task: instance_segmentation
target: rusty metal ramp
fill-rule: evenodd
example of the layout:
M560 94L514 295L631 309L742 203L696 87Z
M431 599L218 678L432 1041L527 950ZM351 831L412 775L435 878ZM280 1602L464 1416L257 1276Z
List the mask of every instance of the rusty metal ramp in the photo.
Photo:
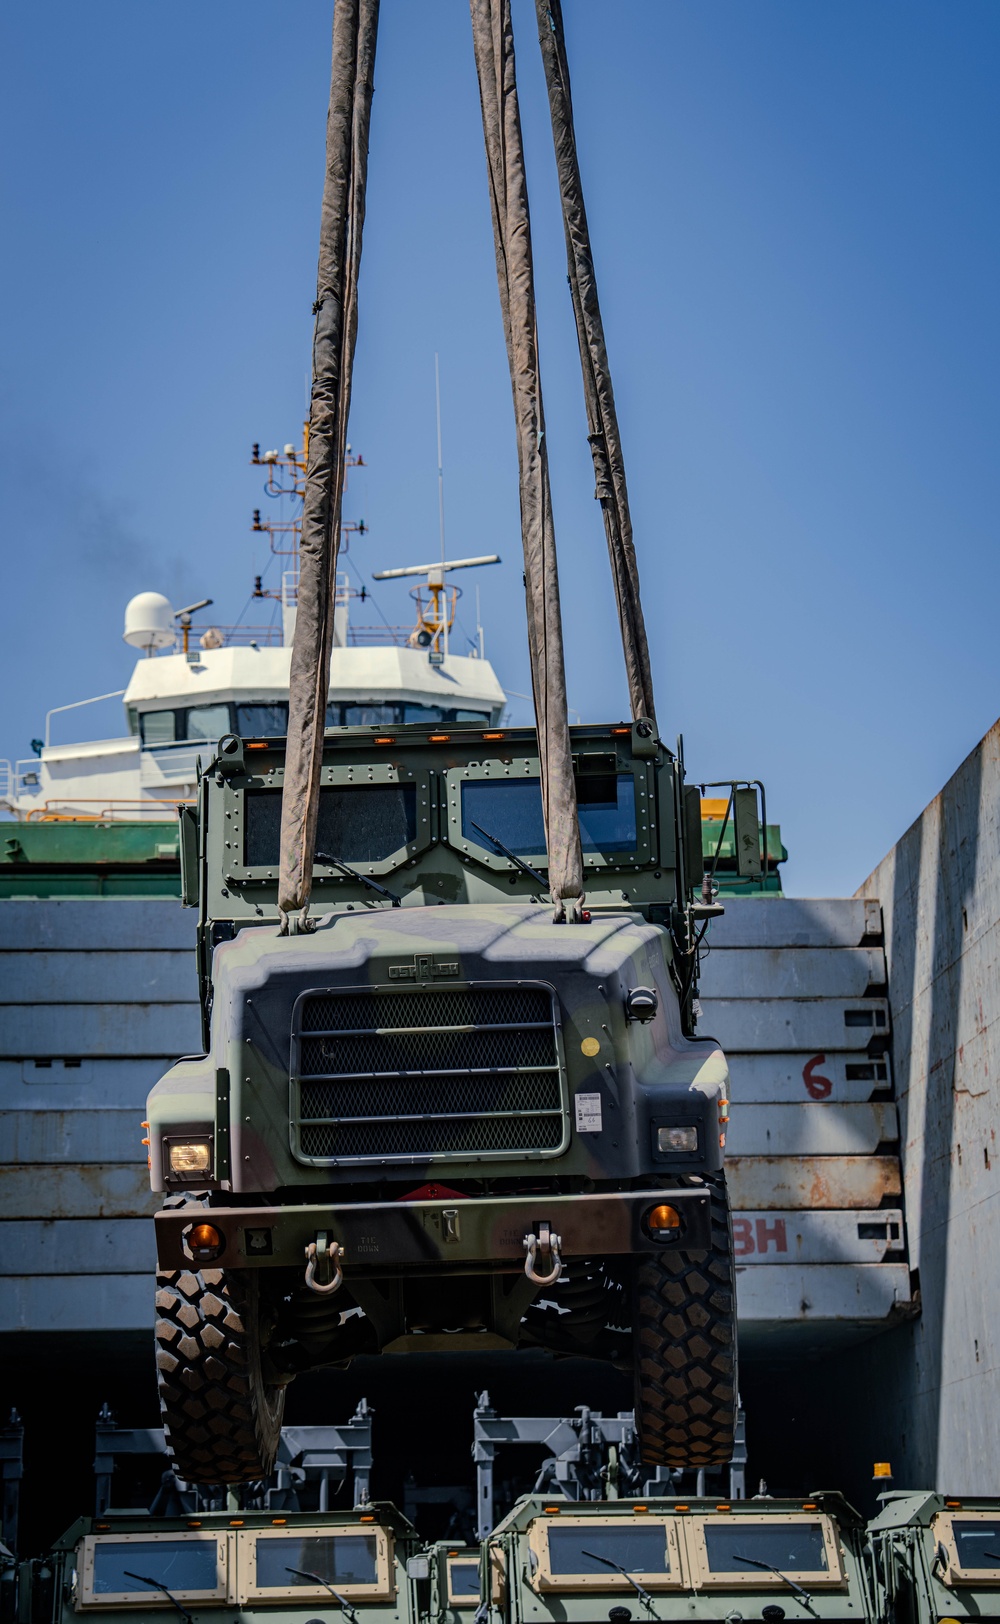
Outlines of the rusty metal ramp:
M726 1155L733 1206L742 1348L827 1353L836 1345L870 1336L915 1312L906 1248L898 1127L890 1051L891 1032L881 911L877 902L849 899L817 900L763 897L726 900L726 915L712 925L702 968L698 1032L718 1038L730 1058L733 1103Z

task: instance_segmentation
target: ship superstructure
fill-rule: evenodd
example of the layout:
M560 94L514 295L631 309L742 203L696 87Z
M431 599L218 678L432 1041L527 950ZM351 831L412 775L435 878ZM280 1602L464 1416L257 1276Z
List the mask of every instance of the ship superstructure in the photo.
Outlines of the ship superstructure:
M251 601L274 602L272 624L192 627L192 615L211 606L211 599L177 610L158 592L139 593L125 608L124 640L142 653L123 692L99 697L123 699L124 730L121 736L71 744L52 743L49 719L36 755L16 763L0 762L0 803L19 819L87 818L104 821L172 817L175 806L194 799L200 757L207 760L220 736L233 731L244 737L283 735L287 730L289 676L297 599L299 515L308 446L285 445L283 452L253 449L252 464L267 468L265 492L291 502L290 516L270 523L255 509L252 529L268 535L272 556L282 564L280 590L268 590L257 575ZM339 572L326 727L363 726L382 728L411 722L497 725L507 699L485 654L481 627L469 653L455 653L450 645L459 590L446 579L454 570L500 562L494 555L381 571L375 579L419 578L411 593L416 609L410 624L351 625L351 599L367 599L367 587L352 587L346 570ZM345 534L366 531L360 523L345 525Z

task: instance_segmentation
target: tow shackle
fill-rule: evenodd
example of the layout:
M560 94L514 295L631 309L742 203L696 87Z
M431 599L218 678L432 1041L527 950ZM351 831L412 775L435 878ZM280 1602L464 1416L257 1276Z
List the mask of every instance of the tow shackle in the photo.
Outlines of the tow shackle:
M560 1251L562 1243L561 1236L551 1231L548 1222L543 1222L538 1225L539 1234L530 1233L525 1235L523 1243L526 1253L524 1272L528 1279L538 1286L547 1286L555 1284L561 1276L563 1266ZM551 1272L545 1275L539 1274L536 1269L536 1261L541 1253L548 1253L551 1260Z
M344 1254L344 1248L337 1242L331 1242L327 1232L318 1232L316 1240L307 1244L305 1251L306 1260L305 1283L309 1289L321 1295L332 1295L343 1285L343 1271L341 1265Z

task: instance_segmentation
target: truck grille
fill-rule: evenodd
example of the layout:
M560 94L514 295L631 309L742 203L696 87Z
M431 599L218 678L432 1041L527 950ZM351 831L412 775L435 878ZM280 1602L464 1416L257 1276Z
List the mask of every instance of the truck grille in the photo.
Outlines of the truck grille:
M292 1022L292 1114L299 1159L314 1163L555 1153L563 1147L565 1123L553 992L543 984L494 984L459 987L371 988L313 991L299 999Z

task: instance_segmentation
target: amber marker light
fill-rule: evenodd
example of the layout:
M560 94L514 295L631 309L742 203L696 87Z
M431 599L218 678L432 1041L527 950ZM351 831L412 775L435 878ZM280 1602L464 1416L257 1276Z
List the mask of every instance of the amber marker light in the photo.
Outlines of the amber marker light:
M611 729L612 736L631 735L631 729L628 727L621 726L623 727L615 727Z
M561 1507L554 1505L548 1505L543 1508L544 1513L547 1515L559 1515L561 1512Z
M395 742L395 736L377 736L374 740L375 745L389 745Z
M731 1504L716 1504L716 1511L720 1513L731 1512Z
M450 734L434 734L428 736L430 742L436 743L441 742L450 742L451 736Z
M945 1506L950 1509L960 1509L962 1505L961 1500L951 1499L945 1501Z
M225 1248L225 1240L219 1230L213 1225L206 1223L194 1225L187 1237L188 1248L196 1262L211 1261L220 1256Z
M190 1528L198 1528L202 1527L202 1521L199 1519L195 1519L191 1520L188 1520L187 1525Z
M656 1237L671 1238L679 1232L681 1227L681 1215L675 1207L667 1204L662 1204L654 1207L647 1212L644 1220L647 1230Z
M365 1523L372 1523L377 1520L375 1516L371 1514L365 1514L360 1517L360 1522Z
M287 1518L283 1517L272 1518L272 1524L276 1526L283 1526L287 1524Z
M484 732L481 737L487 741L495 741L502 740L505 736L504 732Z
M228 1526L236 1528L245 1526L245 1519L231 1519Z
M677 1504L674 1509L676 1513L686 1513L690 1511L690 1505L685 1503L683 1504Z
M251 750L263 750L268 747L266 742L248 742L245 746L246 749Z
M633 1506L633 1514L639 1514L648 1513L648 1505L644 1504L638 1504Z
M892 1475L891 1464L887 1462L875 1462L873 1466L873 1481L888 1481L892 1479Z
M813 1502L804 1502L802 1508L803 1510L810 1511L814 1511L818 1509L817 1503Z

